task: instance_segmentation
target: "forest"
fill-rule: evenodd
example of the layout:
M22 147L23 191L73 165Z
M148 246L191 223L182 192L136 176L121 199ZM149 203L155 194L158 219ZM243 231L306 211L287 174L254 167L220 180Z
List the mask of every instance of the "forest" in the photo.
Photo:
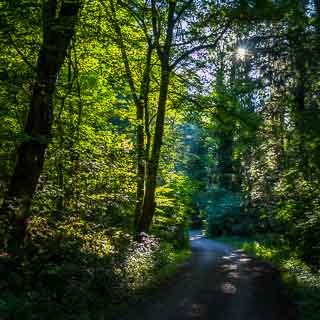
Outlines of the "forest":
M297 319L319 319L320 299L320 0L0 0L0 319L120 319L119 315L150 295L179 272L179 265L191 258L189 229L202 230L207 237L240 248L280 269L282 279L294 301Z

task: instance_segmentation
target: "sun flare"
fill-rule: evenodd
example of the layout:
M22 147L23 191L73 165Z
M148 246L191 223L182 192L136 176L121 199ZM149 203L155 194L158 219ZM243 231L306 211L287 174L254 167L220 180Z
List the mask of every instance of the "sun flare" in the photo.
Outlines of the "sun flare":
M242 47L239 47L237 50L237 58L241 60L244 60L246 57L248 53L246 49Z

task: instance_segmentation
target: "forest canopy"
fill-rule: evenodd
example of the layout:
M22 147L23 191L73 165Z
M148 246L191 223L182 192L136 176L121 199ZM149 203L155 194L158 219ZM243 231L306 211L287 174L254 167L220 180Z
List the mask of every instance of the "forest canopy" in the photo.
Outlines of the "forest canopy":
M127 0L0 0L0 262L5 278L1 280L0 314L12 319L49 319L52 311L69 319L66 314L110 312L104 301L97 300L98 307L91 305L90 299L103 296L112 305L141 290L162 267L172 263L188 246L189 227L203 228L209 236L261 237L285 248L314 271L320 267L320 70L320 0ZM48 311L40 310L44 303Z

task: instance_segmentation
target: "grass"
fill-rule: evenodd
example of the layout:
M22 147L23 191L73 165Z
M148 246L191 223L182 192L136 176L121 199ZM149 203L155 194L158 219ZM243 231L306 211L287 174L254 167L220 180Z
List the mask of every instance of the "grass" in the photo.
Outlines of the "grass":
M269 240L254 239L223 236L215 239L216 240L226 243L243 250L260 258L278 267L281 272L283 282L290 290L293 294L297 307L299 320L319 320L320 304L320 272L314 274L306 264L297 257L297 254L288 247L280 242L276 243Z
M179 267L190 257L191 253L190 249L183 249L181 250L172 252L170 255L171 262L165 265L159 269L157 271L153 276L151 281L144 287L138 292L138 297L143 298L149 295L146 293L151 293L157 290L161 285L165 283L171 279L176 275L179 270Z
M172 263L169 264L160 269L157 275L155 276L154 281L151 287L155 287L165 281L166 281L176 274L178 270L180 265L182 264L190 257L191 253L190 249L185 249L183 250L174 252L172 255Z
M170 258L171 262L158 269L156 273L154 273L151 281L149 281L147 285L140 289L136 291L135 295L125 302L124 300L120 305L112 307L108 316L112 319L120 314L126 313L129 309L135 303L143 301L148 298L169 281L177 274L181 265L188 260L191 255L190 249L182 249L170 253Z

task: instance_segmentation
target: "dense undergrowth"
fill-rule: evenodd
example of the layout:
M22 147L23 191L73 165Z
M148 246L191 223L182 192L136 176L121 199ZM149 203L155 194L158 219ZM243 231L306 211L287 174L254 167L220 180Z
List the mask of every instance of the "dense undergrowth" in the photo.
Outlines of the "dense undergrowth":
M189 253L188 249L176 249L173 245L154 236L143 234L142 242L135 241L132 236L121 231L113 232L112 236L103 230L98 230L78 219L58 224L52 229L42 220L42 229L38 220L36 230L25 246L24 254L19 257L15 257L2 253L0 257L0 274L1 278L0 299L0 319L7 319L69 319L112 319L113 315L124 312L129 303L141 299L151 290L176 271L177 264L185 259Z
M282 274L283 281L292 293L296 302L298 318L300 320L315 320L319 319L320 303L320 272L312 269L304 262L298 258L298 254L292 250L289 246L272 236L257 237L256 239L247 238L222 236L216 239L242 249L249 253L254 255L278 267Z

